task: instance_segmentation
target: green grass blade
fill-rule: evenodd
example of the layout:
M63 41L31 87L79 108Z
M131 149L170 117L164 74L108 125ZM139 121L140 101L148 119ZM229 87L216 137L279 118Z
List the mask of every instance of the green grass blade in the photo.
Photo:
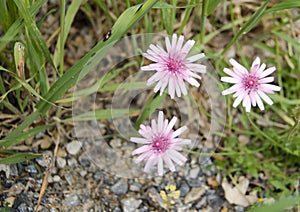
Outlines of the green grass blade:
M34 159L41 156L40 154L36 154L22 153L16 153L3 159L0 159L0 164L6 164L6 165L19 163L25 161Z
M84 121L97 120L101 120L117 118L123 117L126 115L134 114L140 110L134 109L130 109L132 110L126 109L105 109L101 110L89 111L74 117L63 120L61 122L65 123L66 122L73 122Z
M23 133L20 133L16 134L16 133L12 136L4 138L5 139L0 140L0 143L1 147L8 148L8 147L16 145L29 138L39 133L48 129L49 128L54 126L56 124L54 123L46 125L36 127L27 131Z
M29 36L30 34L31 39L33 39L33 42L43 53L48 62L55 68L48 48L43 37L30 13L26 6L24 1L16 0L14 1L17 6L19 10L20 14L24 20L25 21L25 25L28 30Z
M216 8L221 1L222 0L209 0L207 4L206 16L210 15Z
M244 24L243 25L239 31L227 45L224 49L221 54L224 55L231 46L245 33L249 32L257 23L263 16L266 8L270 0L266 0L264 4L262 4L260 8L252 15L248 21Z
M24 24L21 20L23 19L19 18L12 24L8 30L4 35L4 36L0 38L0 51L2 51L5 46L10 42L15 39L15 36L21 31L22 27ZM39 0L35 2L35 4L30 7L29 12L31 16L35 16L35 15L46 1L47 0Z
M82 0L78 0L76 1L72 1L72 3L68 6L68 10L66 14L64 24L64 28L63 32L61 31L58 38L58 41L56 46L53 58L53 62L56 68L58 66L59 60L63 51L62 52L61 46L64 46L68 35L72 24L77 13L79 9L81 4L82 4ZM63 40L60 39L64 38L63 39ZM63 43L60 43L61 42Z
M138 11L138 7L136 6L127 9L119 18L116 22L113 28L112 32L112 36L105 42L101 41L72 67L59 79L58 79L43 98L48 101L40 100L36 107L38 111L33 112L27 117L26 117L25 121L21 124L5 138L0 141L0 143L4 143L7 139L18 138L18 136L22 136L22 131L26 128L30 126L33 122L40 114L44 115L52 105L47 102L55 102L69 89L76 84L76 80L85 76L88 72L92 70L95 65L102 59L107 51L111 48L113 43L119 39L143 17L153 6L158 0L149 0L144 3L142 8ZM26 137L22 137L21 140Z
M286 0L284 1L283 1L274 6L273 7L266 10L265 13L268 13L282 10L294 8L299 8L300 6L300 1L298 0Z
M299 42L292 38L292 37L285 33L276 31L272 31L272 33L281 38L285 40L290 44L299 52L300 52L300 46Z

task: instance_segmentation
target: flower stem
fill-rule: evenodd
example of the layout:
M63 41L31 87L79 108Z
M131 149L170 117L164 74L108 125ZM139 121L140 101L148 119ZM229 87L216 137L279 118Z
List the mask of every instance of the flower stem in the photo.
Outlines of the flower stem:
M205 23L207 15L207 4L208 0L202 0L202 5L201 18L200 33L200 43L202 44L204 43L205 31Z

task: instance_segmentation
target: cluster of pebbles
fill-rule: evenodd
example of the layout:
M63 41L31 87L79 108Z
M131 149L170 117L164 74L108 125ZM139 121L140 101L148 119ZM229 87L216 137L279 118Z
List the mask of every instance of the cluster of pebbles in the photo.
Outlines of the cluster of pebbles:
M217 171L210 157L193 154L187 155L188 161L182 168L178 167L178 171L173 173L167 171L161 178L153 174L145 175L142 171L142 167L132 164L132 168L143 177L132 177L128 175L124 178L126 170L121 170L117 174L112 166L110 169L102 169L94 158L98 156L86 149L81 141L72 141L64 146L63 151L54 158L52 151L45 151L44 155L32 161L9 165L0 165L0 177L1 181L0 190L0 199L3 210L7 203L9 211L87 211L129 211L161 211L165 210L178 211L244 211L244 207L231 205L225 200L223 191L220 186L221 180L221 175ZM38 201L42 186L44 175L49 167L49 162L45 156L54 159L51 164L48 177L48 184L38 207ZM169 186L173 186L173 190L180 191L177 197L168 196L164 198L163 193L167 194L171 194ZM112 139L112 148L118 148L121 141L120 139ZM117 163L116 161L110 167Z

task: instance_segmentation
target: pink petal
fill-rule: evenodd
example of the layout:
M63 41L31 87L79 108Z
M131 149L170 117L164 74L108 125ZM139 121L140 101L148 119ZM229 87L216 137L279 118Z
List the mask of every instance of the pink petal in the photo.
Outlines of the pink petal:
M171 138L174 138L181 134L186 130L187 130L187 127L186 126L182 126L182 127L178 129L173 133Z
M238 95L233 104L233 108L234 106L235 108L240 104L244 97L244 93L243 93L239 95Z
M199 53L201 54L197 54L186 59L186 61L190 63L193 62L194 62L206 56L205 55L204 53Z
M195 72L204 73L206 73L206 66L199 64L186 64L186 67L191 70Z
M270 105L274 104L273 103L273 101L263 92L258 90L257 92L260 97L267 103Z
M190 83L190 84L196 86L194 87L198 87L201 85L193 78L189 78L185 79L186 81Z
M238 78L228 77L221 77L221 81L231 83L239 83L242 81Z
M145 145L143 146L142 146L136 149L132 152L132 155L140 154L148 151L151 150L152 146L151 148L151 145Z
M265 110L264 109L264 105L261 99L257 93L255 91L254 95L259 108L260 108L261 111Z
M260 85L260 90L261 90L267 93L273 93L273 91L280 91L281 89L281 87L275 85L267 84L264 84Z
M174 172L175 171L175 167L173 163L169 157L165 154L163 156L164 163L165 162L168 167L170 171Z
M159 155L158 160L158 175L161 176L163 175L163 161L161 157Z
M251 103L249 95L245 95L243 100L243 104L242 105L246 108L246 112L250 112L251 108Z
M253 62L251 68L251 74L255 74L259 68L260 64L260 59L261 58L257 57L256 58Z
M163 128L163 124L164 120L162 119L164 119L164 115L162 111L159 111L158 118L158 129L161 131Z
M237 60L231 59L229 61L232 65L234 69L235 69L239 72L246 74L248 74L248 70L243 66L236 61Z
M181 58L185 58L186 56L189 52L193 46L195 42L194 40L188 40L185 44L181 50Z
M276 67L271 67L269 68L264 71L259 75L258 76L260 79L265 77L269 75L275 71L276 71Z
M242 75L239 73L237 74L231 70L227 68L223 68L225 69L223 71L230 76L237 79L240 79ZM241 75L238 75L239 74Z
M135 137L131 137L130 140L131 141L135 143L144 144L150 143L149 142L147 139L143 138Z
M266 83L273 82L274 81L274 77L265 77L267 78L262 78L257 81L262 84L262 83Z

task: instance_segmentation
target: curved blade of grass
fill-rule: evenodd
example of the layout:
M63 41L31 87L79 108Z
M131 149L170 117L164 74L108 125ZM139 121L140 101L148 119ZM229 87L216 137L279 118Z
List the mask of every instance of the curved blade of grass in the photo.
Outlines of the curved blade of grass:
M147 102L143 108L141 113L136 122L135 127L137 129L139 128L140 124L144 122L154 111L158 108L165 98L167 93L165 92L164 91L163 95L159 95L155 96L155 95Z
M113 112L112 109L103 109L105 110L101 110L89 111L74 117L63 120L60 121L64 123L66 122L70 122L75 121L75 122L79 121L83 121L98 120L102 120L109 119L118 118L122 117L126 115L136 114L139 110L135 109L130 109L132 110L126 109L113 109Z
M29 11L26 6L24 1L16 0L14 1L17 6L19 10L20 15L22 16L25 22L25 26L27 27L29 34L33 40L33 42L43 53L48 62L55 68L53 61L50 55L49 49L47 48L46 43L37 26Z
M52 127L57 123L53 123L51 124L45 125L37 127L34 128L27 131L23 133L19 133L16 135L8 137L5 138L0 140L0 146L6 148L13 146L20 143L25 140L41 132L46 130L51 127Z
M31 160L41 156L41 154L37 154L23 153L16 153L3 159L0 159L0 164L6 164L6 165L10 164L14 164L29 160Z
M5 46L14 39L17 34L19 33L22 28L23 24L23 20L20 18L19 18L12 24L8 30L4 35L4 36L0 38L0 51L2 51ZM38 12L41 7L46 1L47 0L38 0L30 7L29 12L30 15L33 16Z
M251 16L249 20L244 24L243 25L239 31L227 45L224 49L221 54L224 55L233 44L245 33L249 32L257 23L263 16L266 8L270 0L266 0L255 13Z
M178 6L169 4L165 2L157 2L153 8L160 9L169 9L184 8L192 8L196 6L196 4L192 4L184 6Z
M113 27L111 37L105 42L101 41L82 58L73 66L60 78L57 80L44 97L45 101L42 98L36 106L37 110L29 115L24 121L21 125L20 125L13 131L4 139L0 140L0 143L4 143L8 139L17 138L22 135L22 131L27 127L31 125L33 122L40 114L45 115L51 106L48 102L55 102L69 89L77 83L77 79L84 77L88 72L92 70L93 66L90 64L94 63L97 64L101 60L105 54L112 46L113 42L115 42L119 39L143 17L153 6L158 0L149 0L144 3L141 9L137 11L138 7L136 6L127 9L118 19ZM25 136L24 138L19 138L24 140Z
M58 39L56 40L61 41L62 43L61 45L60 42L57 42L53 58L53 62L56 68L58 66L59 60L62 50L61 51L61 46L64 46L68 35L72 24L75 16L80 7L82 0L78 0L76 1L72 1L70 5L68 6L68 10L65 17L64 26L64 34L60 33ZM62 42L61 38L63 38Z
M294 39L285 33L282 32L272 31L272 33L285 40L289 43L299 52L300 52L300 46L299 42Z
M284 1L279 3L271 8L267 9L265 12L265 13L269 13L271 12L283 10L288 9L300 7L300 1L298 0L286 0Z
M207 4L206 16L210 15L216 8L221 1L222 0L209 0Z

